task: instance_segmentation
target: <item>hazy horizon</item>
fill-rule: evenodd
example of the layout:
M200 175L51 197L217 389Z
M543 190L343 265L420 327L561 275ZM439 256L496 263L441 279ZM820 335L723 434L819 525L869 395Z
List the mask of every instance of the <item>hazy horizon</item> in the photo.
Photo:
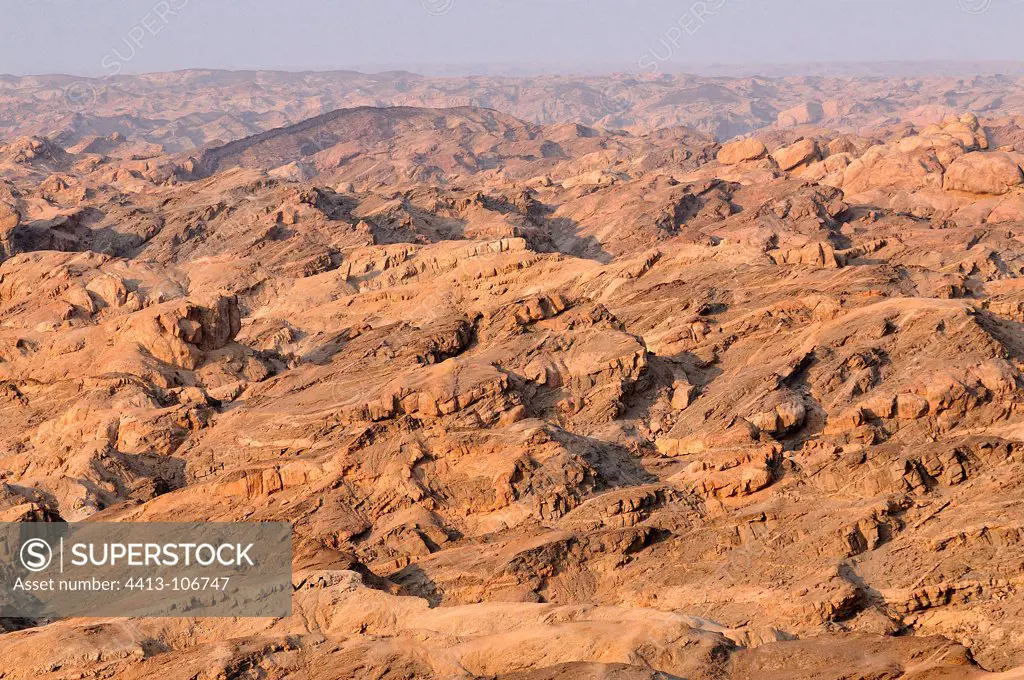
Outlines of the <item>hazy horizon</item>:
M1015 75L1024 75L1024 59L1011 61L929 60L842 62L813 61L799 62L736 62L686 63L673 68L663 68L653 75L730 77L765 76L858 77L862 76L901 77ZM187 66L178 68L137 71L125 69L116 77L129 77L203 71L227 73L273 73L298 75L307 74L328 75L334 73L355 73L372 76L401 73L428 78L463 77L538 77L551 76L610 77L643 74L619 64L598 65L590 64L398 64L361 64L319 68L229 67ZM66 72L14 73L0 71L0 76L20 78L60 77L78 79L90 75Z
M814 2L803 0L651 0L640 6L606 0L385 0L370 6L315 0L126 0L4 0L5 30L0 31L0 73L19 75L62 74L97 77L190 69L313 71L348 70L404 70L426 74L524 74L553 72L654 74L763 65L768 69L803 64L865 65L905 62L924 64L961 63L1021 65L1024 51L1015 31L1024 17L1024 0L841 0ZM60 48L40 49L45 40Z

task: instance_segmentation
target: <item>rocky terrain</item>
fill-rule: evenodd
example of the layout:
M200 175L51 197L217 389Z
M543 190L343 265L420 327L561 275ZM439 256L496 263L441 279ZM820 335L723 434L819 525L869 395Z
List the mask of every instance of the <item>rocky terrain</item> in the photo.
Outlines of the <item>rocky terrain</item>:
M620 80L546 78L433 81L410 75L185 73L118 79L67 109L67 83L56 77L3 80L0 98L0 521L288 521L294 527L294 616L283 619L2 620L2 678L560 678L1024 678L1024 100L1019 79L662 78L621 106Z
M922 125L967 111L990 116L1024 116L1024 68L1004 63L1002 75L969 75L954 65L910 70L879 65L860 74L832 66L827 70L841 75L688 75L640 70L611 76L540 75L527 77L470 76L439 78L398 71L370 75L349 71L297 74L268 71L234 72L195 70L137 76L91 77L58 76L0 77L0 137L47 136L66 148L118 157L147 156L163 152L176 153L216 143L224 143L342 109L362 106L451 108L469 106L495 109L524 121L544 125L570 123L642 133L682 125L723 140L771 126L798 127L806 125L849 133L907 121ZM795 72L816 72L805 65Z

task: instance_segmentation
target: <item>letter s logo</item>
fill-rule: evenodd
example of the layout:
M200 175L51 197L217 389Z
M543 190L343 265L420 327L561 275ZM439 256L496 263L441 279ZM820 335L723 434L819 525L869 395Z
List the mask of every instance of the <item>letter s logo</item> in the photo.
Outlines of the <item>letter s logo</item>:
M20 552L20 558L22 563L25 568L32 572L39 572L47 568L50 564L52 560L52 549L44 539L34 538L25 542L22 546Z

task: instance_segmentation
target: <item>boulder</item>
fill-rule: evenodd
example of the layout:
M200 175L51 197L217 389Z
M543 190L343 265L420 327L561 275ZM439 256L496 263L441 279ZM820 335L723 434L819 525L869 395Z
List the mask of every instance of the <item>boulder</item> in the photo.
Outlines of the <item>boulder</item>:
M115 307L119 307L125 304L128 295L128 291L121 277L111 274L102 274L90 281L85 287L88 291L102 302L104 306Z
M673 383L672 390L672 394L670 402L672 409L679 411L686 409L692 402L696 392L696 388L686 380L677 380Z
M821 184L838 188L842 186L845 171L852 161L851 155L846 152L831 154L823 160L814 162L796 169L796 175Z
M912 135L899 140L894 146L896 150L907 154L920 153L929 153L935 156L943 167L947 167L957 159L969 151L974 150L972 146L952 135L944 132L926 135Z
M822 106L817 102L808 102L786 110L781 112L777 115L777 122L780 127L790 127L815 123L821 120L824 116L824 111Z
M141 315L134 317L118 331L120 336L138 344L154 357L173 366L195 371L202 363L206 352L221 349L228 345L240 330L240 315L237 298L233 294L218 291L168 303L149 309ZM115 307L116 297L103 301ZM95 297L99 297L95 292L91 291Z
M844 135L830 141L828 145L828 152L830 156L838 154L850 154L854 155L858 153L858 148L853 138L848 135Z
M224 292L215 292L197 298L186 303L182 307L185 319L192 322L195 332L187 336L185 340L207 351L219 349L231 342L240 330L240 315L237 298L232 294Z
M928 188L942 188L943 167L940 161L933 152L927 149L917 149L909 152L886 146L876 146L867 151L859 158L852 161L845 173L842 188L845 194L849 196L875 189L915 191Z
M809 164L820 159L820 151L815 141L811 139L803 139L789 146L781 147L772 153L773 158L782 170L787 171Z
M8 232L21 224L21 216L17 209L12 205L4 201L0 201L0 232Z
M719 162L726 165L733 165L741 162L761 159L767 154L767 150L763 143L755 139L745 139L726 143L720 150L717 157Z
M1024 185L1024 175L1017 163L1007 152L970 152L956 159L948 168L945 175L943 188L948 191L961 191L976 194L985 194L1000 195L1008 193L1013 187Z

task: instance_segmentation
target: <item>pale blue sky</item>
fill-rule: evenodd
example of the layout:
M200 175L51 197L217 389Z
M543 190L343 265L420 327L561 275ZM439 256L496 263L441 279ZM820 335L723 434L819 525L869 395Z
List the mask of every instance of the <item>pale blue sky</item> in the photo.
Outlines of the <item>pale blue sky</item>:
M655 62L662 71L683 70L693 63L759 63L824 61L947 60L1024 60L1024 0L702 0L384 0L0 0L0 74L66 73L101 76L114 72L135 73L196 67L219 68L329 69L398 67L430 72L443 64L477 72L484 65L514 65L533 70L568 70L573 66L642 71Z

